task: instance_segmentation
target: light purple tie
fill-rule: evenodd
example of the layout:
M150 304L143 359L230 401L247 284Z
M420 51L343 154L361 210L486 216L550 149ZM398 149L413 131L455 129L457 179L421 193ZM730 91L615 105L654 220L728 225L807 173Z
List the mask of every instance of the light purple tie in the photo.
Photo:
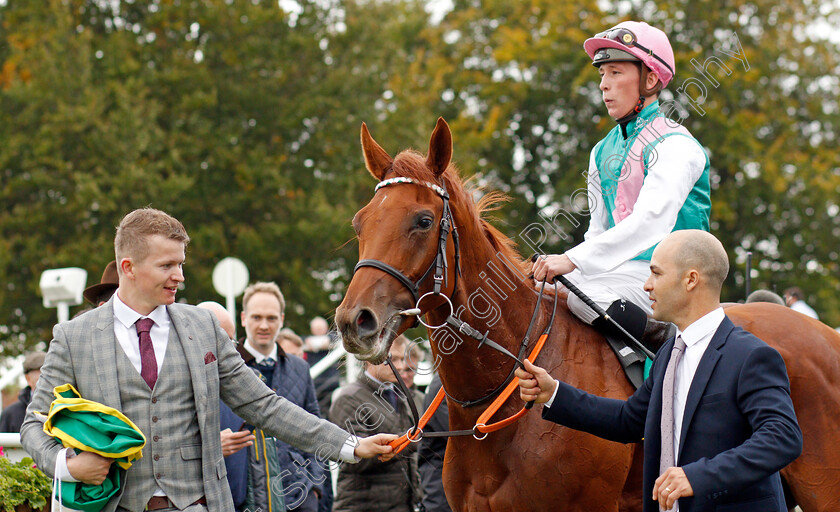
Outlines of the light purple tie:
M149 318L141 318L136 321L135 325L139 339L139 347L141 359L141 376L151 389L153 389L158 375L157 364L153 346L150 334L151 329L154 324L153 320Z
M681 336L677 336L664 377L662 392L661 438L660 468L659 473L660 475L669 468L674 466L675 462L674 443L674 393L676 373L677 366L682 358L686 345Z

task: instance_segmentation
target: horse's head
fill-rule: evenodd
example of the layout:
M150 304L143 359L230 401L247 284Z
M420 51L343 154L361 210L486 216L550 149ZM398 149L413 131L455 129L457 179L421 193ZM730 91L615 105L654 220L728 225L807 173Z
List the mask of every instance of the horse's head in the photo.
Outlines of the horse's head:
M417 306L417 297L431 289L439 247L442 218L451 217L444 211L446 193L440 187L441 177L449 165L452 153L451 133L444 119L439 119L430 140L427 158L414 151L404 151L393 158L374 141L364 123L361 129L361 142L367 169L380 183L371 201L354 216L353 223L359 242L360 261L343 300L336 313L336 323L342 334L345 348L360 359L378 363L386 358L393 339L413 324L414 316L402 316L400 312ZM444 290L453 286L454 268L450 266ZM425 310L439 305L440 301L433 297L422 305ZM454 253L450 242L444 249L443 258Z

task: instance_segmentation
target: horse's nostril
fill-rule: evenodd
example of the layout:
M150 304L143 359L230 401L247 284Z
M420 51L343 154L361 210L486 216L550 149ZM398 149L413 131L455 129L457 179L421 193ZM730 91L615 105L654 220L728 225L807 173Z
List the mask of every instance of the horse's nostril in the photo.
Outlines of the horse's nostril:
M357 314L356 321L357 331L360 337L364 337L376 332L377 328L377 323L373 314L367 309L363 309Z

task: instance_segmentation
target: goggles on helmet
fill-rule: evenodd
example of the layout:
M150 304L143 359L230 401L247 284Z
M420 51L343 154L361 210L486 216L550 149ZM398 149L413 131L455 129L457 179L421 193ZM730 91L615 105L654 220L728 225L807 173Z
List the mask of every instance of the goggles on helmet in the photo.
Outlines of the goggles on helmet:
M647 53L656 59L674 74L674 71L669 64L650 50L638 42L634 33L627 28L619 27L615 27L597 34L593 38L603 38L617 42L628 47L636 47Z

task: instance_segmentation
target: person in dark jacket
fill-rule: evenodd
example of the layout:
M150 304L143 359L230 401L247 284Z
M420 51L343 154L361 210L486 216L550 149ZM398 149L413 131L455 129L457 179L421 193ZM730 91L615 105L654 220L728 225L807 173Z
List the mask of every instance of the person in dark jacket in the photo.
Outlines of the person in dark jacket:
M20 428L25 416L26 409L31 400L32 394L36 386L40 376L40 369L44 361L46 354L43 352L34 352L29 354L24 358L23 365L24 375L27 385L19 392L18 401L5 408L0 416L0 432L15 433L20 433Z
M222 443L222 450L225 462L227 476L236 512L243 512L246 506L248 483L249 450L243 449L253 445L255 437L250 430L244 429L244 421L231 410L227 405L220 401L220 424ZM216 316L222 329L226 332L232 343L236 344L235 325L232 317L221 303L206 301L197 305L197 307L209 310Z
M416 443L411 443L408 448L389 461L362 461L357 465L340 465L333 512L412 512L421 498L416 457ZM414 424L407 399L415 399L403 396L395 386L396 377L386 363L375 365L366 362L365 369L357 381L339 388L331 406L329 420L361 437L383 432L405 432ZM394 340L390 352L392 360L398 371L406 364L405 356L407 341L403 335Z
M258 282L248 286L243 295L241 320L246 332L246 339L238 345L237 349L247 365L260 373L269 387L279 395L320 418L320 413L313 382L309 374L309 365L299 357L287 355L277 340L284 321L285 299L276 283ZM321 487L327 480L323 464L317 460L315 454L302 452L287 444L276 440L276 452L282 478L282 493L288 511L317 512L319 500L323 494ZM223 449L230 437L238 438L239 445L249 446L253 439L240 423L226 432L222 431ZM228 464L228 479L234 496L241 494L242 473L248 470L236 464ZM248 485L252 491L258 488L263 492L264 483L249 480ZM235 423L238 419L222 413L225 417Z

